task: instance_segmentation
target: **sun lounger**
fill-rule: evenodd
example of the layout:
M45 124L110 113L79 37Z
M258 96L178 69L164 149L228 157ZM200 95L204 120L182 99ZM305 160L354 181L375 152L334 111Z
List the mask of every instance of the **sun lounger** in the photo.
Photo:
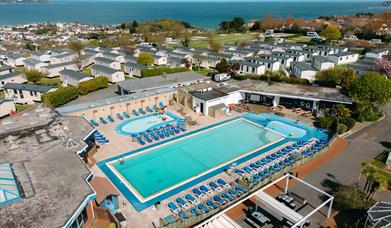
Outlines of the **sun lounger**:
M214 182L213 181L209 183L209 186L215 191L221 192L223 189L218 185Z
M222 187L227 188L231 188L231 185L227 183L227 182L220 178L218 180L217 178L217 183L221 185Z
M148 105L146 108L147 111L152 113L153 112L154 112Z
M144 134L143 136L147 141L148 143L152 143L153 141L148 135Z
M254 174L257 172L248 166L244 166L243 169L245 171L250 174Z
M179 217L183 220L186 220L188 216L187 215L184 211L179 211L178 213Z
M197 208L201 211L205 213L209 212L209 210L204 204L200 203L201 204L198 204Z
M253 182L257 182L261 180L261 177L257 174L259 173L252 175L252 180Z
M163 133L165 137L170 137L170 133L165 129L161 129L161 130Z
M123 120L123 117L119 114L121 113L118 113L116 114L118 119L121 120Z
M135 116L139 116L139 113L137 111L133 109L132 111Z
M156 134L152 132L151 134L150 132L151 137L156 141L158 141L160 139Z
M241 194L243 194L247 191L240 186L241 185L237 185L233 188L235 188L235 190Z
M191 204L196 205L197 205L201 202L195 198L194 197L194 196L190 194L187 194L184 196L186 200L188 200Z
M177 128L182 131L184 132L188 129L186 129L181 126L177 125Z
M163 109L167 107L162 103L164 102L159 102L159 106Z
M164 129L172 135L175 135L175 132L171 129L169 128L171 127L167 127Z
M107 121L103 119L105 118L101 117L99 119L102 124L107 124Z
M234 173L235 173L241 176L245 176L246 174L246 172L240 169L236 168L234 169Z
M144 115L145 114L147 113L141 108L140 107L138 111L140 111L138 112Z
M222 199L220 196L216 195L212 197L213 201L217 203L218 205L222 205L226 203L227 201Z
M91 121L90 119L90 123L94 126L96 127L100 125L96 122L96 121L92 119Z
M227 192L227 194L233 196L231 197L236 197L237 195L237 193L232 189L228 189Z
M154 105L153 108L155 111L159 111L160 110L158 106L156 105Z
M123 112L123 116L127 117L125 118L130 118L130 116L127 112Z
M206 187L206 186L202 185L198 188L207 195L210 196L214 194Z
M165 137L163 133L161 131L157 130L155 131L158 136L162 139L166 138Z
M139 136L135 138L138 143L142 145L145 145L145 143L141 138L140 136Z
M176 127L172 126L170 128L177 134L181 133L180 132Z
M201 214L196 208L193 207L189 209L190 214L194 215L192 216L197 216Z
M189 208L189 207L185 200L180 197L177 197L179 198L175 198L177 199L175 200L177 204L181 207L185 209Z
M107 116L107 117L110 122L114 122L115 121L114 118L110 115Z
M221 194L221 198L227 201L231 201L234 200L234 196L233 198L232 196L227 194L228 193L222 192Z
M209 199L205 201L206 205L211 209L212 209L212 210L217 208L217 205L211 200Z
M206 194L201 191L201 190L197 188L193 188L192 191L193 194L199 198L205 198L206 196Z
M173 213L178 214L178 212L181 210L176 206L178 205L174 205L176 204L172 202L168 202L167 206Z

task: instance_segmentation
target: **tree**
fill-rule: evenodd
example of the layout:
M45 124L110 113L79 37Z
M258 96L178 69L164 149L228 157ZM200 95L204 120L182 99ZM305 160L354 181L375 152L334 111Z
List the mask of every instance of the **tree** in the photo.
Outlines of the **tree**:
M50 92L44 95L43 99L44 103L51 107L57 107L67 103L72 100L76 99L78 96L78 88L73 86L68 86L66 87L62 87L53 92Z
M68 48L73 51L77 52L79 55L83 49L84 50L85 47L84 44L77 40L73 40L75 41L70 41L68 45Z
M220 62L216 64L216 70L220 73L227 73L228 71L228 64L225 58L222 58Z
M374 69L380 72L385 74L389 77L391 77L391 60L381 59L376 59L374 63Z
M333 68L317 72L315 77L316 79L316 81L315 82L320 85L330 87L335 87L336 85L340 85L341 81L341 79L343 76L344 70L341 68L335 67L337 68Z
M47 76L43 73L39 71L35 70L29 70L31 71L26 71L24 72L26 76L26 79L31 82L35 84L43 78Z
M243 27L245 23L243 19L244 18L239 17L235 17L230 21L222 21L220 24L220 29L225 32L239 32L243 31Z
M339 85L343 88L348 88L352 82L355 78L355 70L351 68L349 68L342 73L342 78L341 76Z
M360 102L369 102L379 106L386 104L391 98L391 81L384 76L376 72L369 72L355 79L354 79L349 88L349 92L351 96L355 99Z
M139 64L148 65L152 65L154 63L155 59L151 54L145 52L141 52L138 57L137 62Z
M345 209L368 209L373 204L372 200L368 200L367 198L367 194L361 189L357 186L353 185L348 185L350 186L340 186L337 190L333 192L334 200L334 207L340 210Z
M210 49L211 49L216 52L219 52L222 48L222 46L219 40L218 40L213 36L209 36L208 40Z
M332 40L336 40L341 38L341 33L337 26L335 25L328 25L321 31L320 35L326 38L327 39Z

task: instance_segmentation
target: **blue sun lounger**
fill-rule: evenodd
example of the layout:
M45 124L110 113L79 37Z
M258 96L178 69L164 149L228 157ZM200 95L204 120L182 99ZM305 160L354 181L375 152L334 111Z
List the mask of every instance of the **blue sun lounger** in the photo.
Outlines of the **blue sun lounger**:
M217 208L217 205L211 200L209 199L205 201L206 205L211 209L212 209L212 210Z
M100 125L96 122L96 121L92 119L91 121L90 119L90 123L94 126L96 127Z
M130 116L127 112L123 112L123 116L127 117L125 118L130 118Z
M165 129L164 128L160 130L163 132L163 133L165 137L170 137L170 133Z
M140 138L142 137L138 136L134 138L136 139L136 140L139 144L144 145L145 145L145 142Z
M253 176L252 174L252 180L253 182L257 182L261 180L261 178L258 174L254 174Z
M178 212L181 210L174 204L176 203L170 202L168 202L167 206L173 213L178 214Z
M135 116L139 116L139 113L134 109L133 108L132 112Z
M217 178L217 183L221 185L222 187L226 188L230 188L231 187L230 184L229 184L224 180L220 178L218 180Z
M213 194L206 186L202 185L198 188L207 195L213 195Z
M221 194L221 198L227 201L231 201L234 200L234 196L233 198L232 196L227 194L228 193L222 192Z
M154 105L153 108L155 111L159 111L160 110L158 106L156 105Z
M179 125L177 125L177 129L182 130L180 131L186 132L184 131L188 130L183 127Z
M160 140L160 139L156 134L152 132L151 134L150 132L150 136L156 141Z
M181 207L186 209L189 208L189 207L185 200L180 197L177 197L179 198L175 198L177 199L175 200L177 204Z
M184 196L186 200L188 200L191 204L196 205L198 205L200 203L194 196L190 194L187 194Z
M121 113L118 113L116 114L118 119L121 120L123 120L123 117L119 114Z
M208 184L214 191L222 192L220 191L224 190L218 185L214 182L213 181Z
M196 208L192 207L189 209L190 214L194 216L197 216L201 214Z
M168 132L172 135L175 135L175 132L171 129L169 128L171 127L167 127L165 128L167 132Z
M140 107L138 111L140 111L138 112L144 115L145 114L147 113L141 108Z
M209 212L209 210L204 204L200 203L201 204L198 204L197 208L201 211L205 213Z
M193 194L199 198L205 198L206 196L206 194L201 191L201 190L197 188L193 188L192 191Z
M159 102L159 106L163 109L167 107L162 103L164 102Z
M182 210L178 212L179 217L184 221L185 220L188 218L187 214L183 211Z
M160 131L159 130L155 130L155 133L162 139L166 138L165 137L164 134Z
M227 192L227 194L233 196L231 197L236 197L237 195L237 193L232 189L228 189Z
M241 176L245 176L246 174L246 172L240 169L236 168L234 169L234 173L235 173Z
M170 127L172 131L173 131L177 134L181 133L180 132L178 129L173 126Z
M114 122L115 121L114 118L110 115L107 116L107 117L110 122Z
M237 185L233 188L235 188L235 190L241 194L245 193L247 191L240 186L241 185Z
M143 135L143 137L148 141L146 142L151 143L154 141L146 134Z
M217 203L218 205L222 205L226 203L227 201L222 199L220 196L216 195L212 197L213 201Z
M107 124L107 121L103 119L105 118L101 117L99 119L102 124Z
M148 105L146 108L147 111L152 113L153 112L154 112Z

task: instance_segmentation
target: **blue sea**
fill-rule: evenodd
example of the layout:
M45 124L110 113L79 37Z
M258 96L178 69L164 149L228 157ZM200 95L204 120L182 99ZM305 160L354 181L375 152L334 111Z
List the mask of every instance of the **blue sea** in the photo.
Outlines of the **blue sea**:
M384 11L384 9L374 8L380 4L380 1L329 1L325 0L301 1L269 1L248 2L242 1L230 2L189 2L184 0L180 2L146 1L111 1L107 0L95 1L89 0L69 1L58 0L48 3L28 3L0 4L0 25L11 25L36 22L78 22L92 24L117 24L123 22L134 20L141 21L168 18L183 20L199 27L210 28L218 27L219 23L223 20L231 19L236 16L243 17L246 21L250 19L259 19L269 13L278 16L285 17L289 15L306 19L315 18L320 16L339 15L351 15L361 12L369 12L376 13Z

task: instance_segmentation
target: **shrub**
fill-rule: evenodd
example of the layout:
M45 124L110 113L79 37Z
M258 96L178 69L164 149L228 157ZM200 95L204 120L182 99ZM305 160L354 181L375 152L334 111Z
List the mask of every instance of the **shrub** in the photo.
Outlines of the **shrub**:
M141 71L141 76L144 77L150 77L154 76L161 75L164 73L169 74L175 73L184 72L190 71L190 69L186 68L175 68L161 67L158 67L150 69L145 69Z
M79 93L80 95L84 95L97 90L100 89L109 87L108 86L108 79L105 77L101 76L84 82L81 82L78 87Z
M153 56L150 54L145 52L141 52L138 57L137 62L139 64L147 65L151 65L153 64L155 60L154 56Z
M344 118L340 118L340 122L348 127L348 130L352 129L354 126L356 121L354 121L356 120L350 117L342 117Z
M43 73L39 71L35 70L27 70L23 73L25 73L26 77L27 80L31 82L36 83L42 79L42 78L46 77L46 74Z
M323 128L327 129L331 128L332 124L333 126L333 120L334 122L333 118L329 117L319 117L318 120L317 125L319 128Z
M350 186L343 186L339 187L336 191L333 192L334 200L334 204L333 206L337 209L367 209L374 204L372 199L367 200L367 194L357 186L353 185Z
M53 92L48 93L44 95L43 100L47 105L53 107L57 107L61 105L65 104L72 100L77 98L78 96L78 87L68 86L66 87L62 87Z
M344 125L346 124L341 123L339 124L338 125L338 134L342 134L346 132L348 130L348 126Z
M246 76L242 75L234 75L233 74L232 79L239 80L240 81L245 80L248 78Z

